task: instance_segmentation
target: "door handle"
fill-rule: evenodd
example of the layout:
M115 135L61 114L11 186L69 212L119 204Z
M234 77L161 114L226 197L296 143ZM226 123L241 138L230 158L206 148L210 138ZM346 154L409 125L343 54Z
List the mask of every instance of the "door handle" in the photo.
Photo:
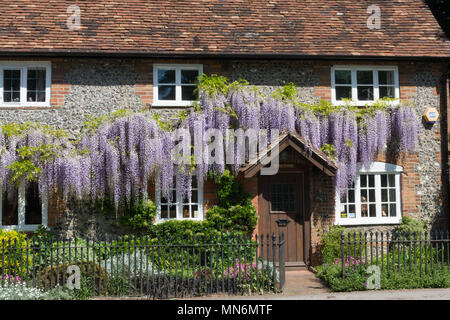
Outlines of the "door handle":
M290 223L290 220L286 219L277 219L276 222L279 227L283 227Z

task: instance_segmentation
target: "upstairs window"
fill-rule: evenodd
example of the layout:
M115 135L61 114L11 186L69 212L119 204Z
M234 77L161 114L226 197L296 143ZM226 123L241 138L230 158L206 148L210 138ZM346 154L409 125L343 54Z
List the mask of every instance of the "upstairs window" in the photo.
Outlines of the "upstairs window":
M202 72L202 65L160 65L158 64L154 66L154 106L188 106L192 104L192 102L198 99L197 95L194 91L196 87L196 83L198 76L200 76Z
M181 197L180 187L175 183L171 190L172 194L172 197L171 201L161 196L161 192L159 187L157 184L155 199L156 197L157 214L156 221L160 222L173 219L178 220L203 220L203 186L201 182L196 180L196 176L192 176L191 197ZM176 181L175 176L173 181Z
M343 99L352 99L356 105L361 105L371 104L379 99L386 98L390 98L395 99L399 98L398 71L398 67L390 67L382 66L378 67L336 66L332 68L331 80L332 84L332 102L336 105L341 105L345 103Z
M0 102L1 106L6 107L37 106L50 106L51 67L49 62L0 62Z
M396 165L379 162L374 162L369 169L362 168L359 164L359 170L355 181L353 185L349 187L342 197L337 196L336 211L336 223L342 225L392 224L400 223L401 217L401 194L400 175L402 171L401 167Z

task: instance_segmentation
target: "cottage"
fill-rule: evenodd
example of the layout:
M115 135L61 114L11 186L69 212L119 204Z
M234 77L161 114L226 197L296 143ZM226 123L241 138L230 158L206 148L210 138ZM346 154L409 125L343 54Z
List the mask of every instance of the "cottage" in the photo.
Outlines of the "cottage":
M41 2L19 0L2 4L0 15L0 123L36 121L67 130L75 137L89 118L107 115L118 109L147 110L159 114L162 120L171 120L178 111L190 110L197 97L195 81L200 74L225 76L232 81L241 78L267 94L289 83L296 85L302 103L310 104L325 100L336 106L346 105L351 98L353 106L363 108L382 98L398 99L410 102L419 122L416 150L393 155L388 149L380 151L369 167L357 162L354 183L341 195L333 183L340 165L323 148L311 147L300 133L283 133L275 142L279 152L270 152L270 156L279 158L280 168L276 175L260 175L264 153L239 169L238 178L253 196L252 201L259 215L257 233L286 232L286 259L293 266L316 263L321 232L334 224L358 228L365 231L388 230L400 222L402 216L411 216L428 222L431 227L446 227L450 221L448 183L448 87L450 42L423 0L363 1L224 1L216 0L166 1L85 1L77 3L78 9L68 9L72 2L52 0ZM111 219L93 211L91 207L66 203L50 192L38 196L37 183L20 184L14 196L8 196L7 180L2 185L0 213L1 227L33 232L40 224L67 235L97 235L118 232ZM174 196L171 201L164 198L151 180L148 196L157 204L157 221L176 219L204 220L207 211L217 200L216 186L212 180L193 179L192 192L188 202ZM436 108L441 118L434 124L420 118L428 108ZM373 19L373 5L380 9L379 28L368 28L368 19Z

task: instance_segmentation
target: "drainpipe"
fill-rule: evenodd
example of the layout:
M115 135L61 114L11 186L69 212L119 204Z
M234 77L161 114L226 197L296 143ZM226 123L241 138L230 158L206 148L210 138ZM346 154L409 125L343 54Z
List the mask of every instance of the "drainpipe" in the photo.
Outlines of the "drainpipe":
M440 126L441 130L441 146L442 180L443 202L443 210L447 217L447 227L450 231L450 198L449 175L449 160L448 151L449 153L448 145L449 141L448 132L448 118L447 114L448 106L448 96L447 92L449 88L448 81L450 74L450 64L447 70L442 76L440 80L442 92L441 97L441 108L440 106L441 121Z

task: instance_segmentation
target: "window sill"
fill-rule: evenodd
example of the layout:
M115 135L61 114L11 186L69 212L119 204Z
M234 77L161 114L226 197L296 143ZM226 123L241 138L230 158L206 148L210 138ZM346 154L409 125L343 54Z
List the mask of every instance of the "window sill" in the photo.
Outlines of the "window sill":
M156 102L155 102L150 106L155 107L189 107L193 106L194 102L195 101L158 101Z
M364 219L348 218L348 219L353 221L344 221L344 219L336 219L335 221L335 225L348 226L364 226L385 225L397 225L401 223L401 217L396 217L394 218L374 218L370 219L368 218Z
M182 219L172 218L170 219L158 219L153 222L156 224L158 224L163 223L169 221L200 221L198 222L205 220L202 218L184 218Z
M37 230L39 226L43 226L40 224L36 225L25 225L21 226L17 225L1 226L0 225L0 229L9 231L12 230L29 232ZM45 227L49 230L49 229L46 225Z
M12 110L19 109L23 109L42 108L49 108L51 107L50 103L24 104L8 104L2 103L4 104L0 104L0 109Z
M374 105L377 101L355 101L357 102L353 102L349 103L349 105L357 107L361 107L370 106ZM347 103L343 101L341 101L333 100L332 102L333 106L343 106L347 105ZM397 101L389 102L387 103L392 106L396 106L400 104L400 102L399 100L395 100Z

